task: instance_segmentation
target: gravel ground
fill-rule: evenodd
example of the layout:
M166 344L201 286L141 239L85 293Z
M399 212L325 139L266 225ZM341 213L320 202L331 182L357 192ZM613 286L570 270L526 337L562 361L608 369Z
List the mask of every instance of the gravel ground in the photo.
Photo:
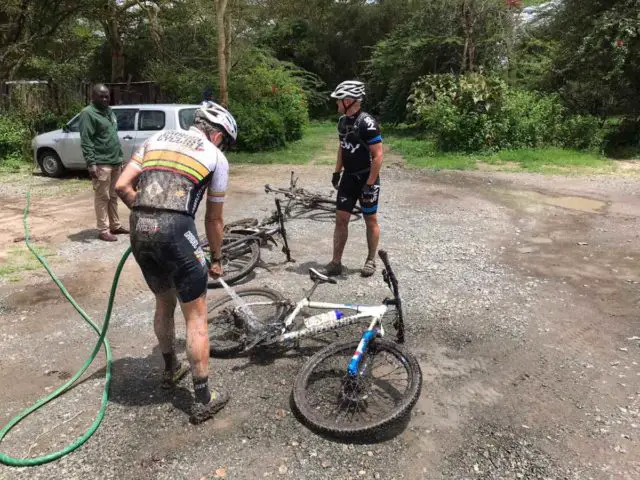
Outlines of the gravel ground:
M637 428L640 403L639 342L631 339L637 332L638 299L631 282L640 280L634 260L637 225L637 179L609 177L575 178L528 175L437 173L392 168L384 171L381 210L382 242L396 271L407 308L407 342L423 367L424 389L407 427L393 439L378 443L340 443L312 434L292 415L289 400L293 378L319 344L314 340L281 355L211 361L212 384L229 390L233 399L215 420L194 428L188 423L189 379L173 395L157 389L161 365L152 330L153 301L133 261L128 264L109 332L115 358L109 408L102 426L83 448L55 463L31 469L0 468L0 478L244 478L353 479L639 478ZM18 285L5 285L0 291L0 339L2 346L0 397L4 421L76 370L90 350L93 336L39 274ZM92 366L86 381L20 427L2 444L4 452L16 455L40 455L67 443L86 428L98 407L104 363ZM309 284L307 268L324 264L331 257L331 217L316 215L292 219L287 225L295 263L287 264L277 248L262 250L262 262L246 284L268 286L297 301ZM101 315L112 271L127 242L105 247L90 236L59 242L54 262L65 282L92 314ZM322 285L314 298L327 301L378 302L388 293L379 273L366 280L358 275L366 247L363 221L353 221L344 261L349 270L336 285ZM267 215L272 200L260 190L264 183L287 184L287 166L263 168L235 167L226 219ZM523 197L523 192L583 195L602 199L606 206L598 214L546 205L543 197ZM301 185L327 192L327 168L301 167ZM178 334L183 351L184 328L178 314ZM358 334L350 329L337 338L353 338Z

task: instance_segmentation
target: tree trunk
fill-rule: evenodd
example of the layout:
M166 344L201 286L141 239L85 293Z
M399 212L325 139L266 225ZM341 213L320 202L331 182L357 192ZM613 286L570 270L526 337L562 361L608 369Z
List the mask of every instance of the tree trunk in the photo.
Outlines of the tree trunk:
M476 52L475 26L477 13L476 8L477 6L473 0L463 0L462 5L462 29L464 33L464 43L461 66L461 73L472 72L475 70L477 50Z
M115 10L111 10L109 13L110 17L108 20L101 22L111 50L111 83L116 82L123 81L125 74L124 44L121 37L117 18Z
M468 1L464 0L462 3L462 7L461 18L462 28L464 35L464 42L461 65L460 71L463 75L467 71L468 65L468 60L470 43L469 26L469 8Z
M467 59L469 44L469 39L465 37L465 42L464 44L462 57L460 73L465 73L467 64Z
M124 81L125 73L125 67L124 46L122 42L119 38L118 41L111 44L112 55L111 76L111 83Z
M471 72L475 71L476 57L476 45L474 35L474 29L472 24L469 31L469 41L470 39L468 54L468 71Z
M220 104L226 107L228 106L228 94L227 77L228 77L226 52L227 36L225 30L225 16L227 4L227 0L216 0L216 20L218 43L218 47L217 51L218 57L219 83L219 100Z
M224 54L225 58L226 70L227 79L228 78L231 68L230 54L231 42L231 13L230 8L227 7L224 17L225 43Z

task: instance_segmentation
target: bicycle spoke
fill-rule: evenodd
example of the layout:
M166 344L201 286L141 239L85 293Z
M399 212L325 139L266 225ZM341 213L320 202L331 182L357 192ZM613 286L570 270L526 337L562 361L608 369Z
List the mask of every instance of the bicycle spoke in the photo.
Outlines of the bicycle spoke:
M355 427L375 423L377 419L389 414L398 406L409 386L409 377L404 363L392 353L372 351L367 359L361 365L362 373L355 380L346 376L346 368L353 352L346 349L337 353L320 364L308 379L307 390L307 398L316 416L336 425L349 425Z

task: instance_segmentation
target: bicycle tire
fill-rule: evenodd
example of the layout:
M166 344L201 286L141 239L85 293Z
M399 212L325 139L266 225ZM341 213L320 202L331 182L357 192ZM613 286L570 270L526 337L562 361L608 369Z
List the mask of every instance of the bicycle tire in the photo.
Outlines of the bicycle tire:
M229 231L234 228L243 228L254 227L258 225L259 223L258 219L254 218L245 218L237 220L228 223L224 225L224 229L225 233Z
M335 200L323 199L317 199L311 202L311 209L322 210L335 213L337 209L337 204ZM362 214L362 210L360 206L356 204L350 213L354 216L359 216Z
M275 187L273 187L269 186L269 189L267 193L272 193L276 194L289 195L296 193L295 192L289 188Z
M215 357L224 357L234 355L239 353L244 349L244 344L241 339L244 330L242 326L234 323L231 333L235 335L231 340L227 340L223 343L215 333L215 327L214 322L220 324L234 320L224 313L225 304L236 305L236 301L231 296L227 294L211 302L208 306L208 314L207 318L209 333L210 349L210 356ZM286 304L282 303L279 305L272 305L272 309L266 308L259 310L255 307L252 310L260 322L264 325L282 322L287 310ZM247 287L238 289L234 292L240 297L263 297L263 301L272 302L284 302L284 297L277 291L266 288Z
M302 195L303 200L310 205L310 208L329 211L335 211L337 207L337 203L336 199L332 197L319 194L313 194L305 191ZM362 213L361 207L357 204L353 206L352 215L357 215Z
M233 284L248 275L256 266L260 258L260 244L258 239L252 238L246 238L245 234L225 233L223 240L222 251L222 260L225 273L222 277L227 284ZM206 239L200 239L200 243L209 264L210 252L208 242ZM219 281L208 278L208 288L218 288L222 286ZM225 249L225 243L226 245L245 238L245 241L234 247L233 250Z
M314 373L319 374L319 381L327 380L332 372L315 372L325 359L343 354L347 360L352 356L357 348L359 341L332 344L319 351L309 359L295 378L292 394L293 408L306 426L315 432L341 438L364 437L381 433L390 426L403 420L410 412L419 398L422 384L422 373L417 359L402 346L387 340L377 339L370 345L370 349L375 349L374 358L381 352L386 352L397 358L398 362L403 365L407 373L408 385L396 407L379 418L371 422L356 426L341 426L336 423L339 416L322 416L321 407L312 405L308 395L309 382ZM347 362L340 371L335 372L335 378L341 377L341 382L346 374ZM340 392L335 391L337 404ZM345 400L340 400L340 408Z

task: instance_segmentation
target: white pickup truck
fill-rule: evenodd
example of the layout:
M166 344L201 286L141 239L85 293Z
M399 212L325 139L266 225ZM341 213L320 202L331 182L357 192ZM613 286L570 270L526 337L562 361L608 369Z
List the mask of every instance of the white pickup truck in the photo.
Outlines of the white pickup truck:
M141 104L112 106L113 111L116 116L118 125L118 134L122 147L125 163L129 159L134 151L148 138L159 130L182 129L187 130L193 123L196 109L200 106L185 104ZM82 170L87 168L81 151L78 114L71 119L63 128L36 136L32 141L33 157L35 163L45 175L52 177L58 177L66 170Z

